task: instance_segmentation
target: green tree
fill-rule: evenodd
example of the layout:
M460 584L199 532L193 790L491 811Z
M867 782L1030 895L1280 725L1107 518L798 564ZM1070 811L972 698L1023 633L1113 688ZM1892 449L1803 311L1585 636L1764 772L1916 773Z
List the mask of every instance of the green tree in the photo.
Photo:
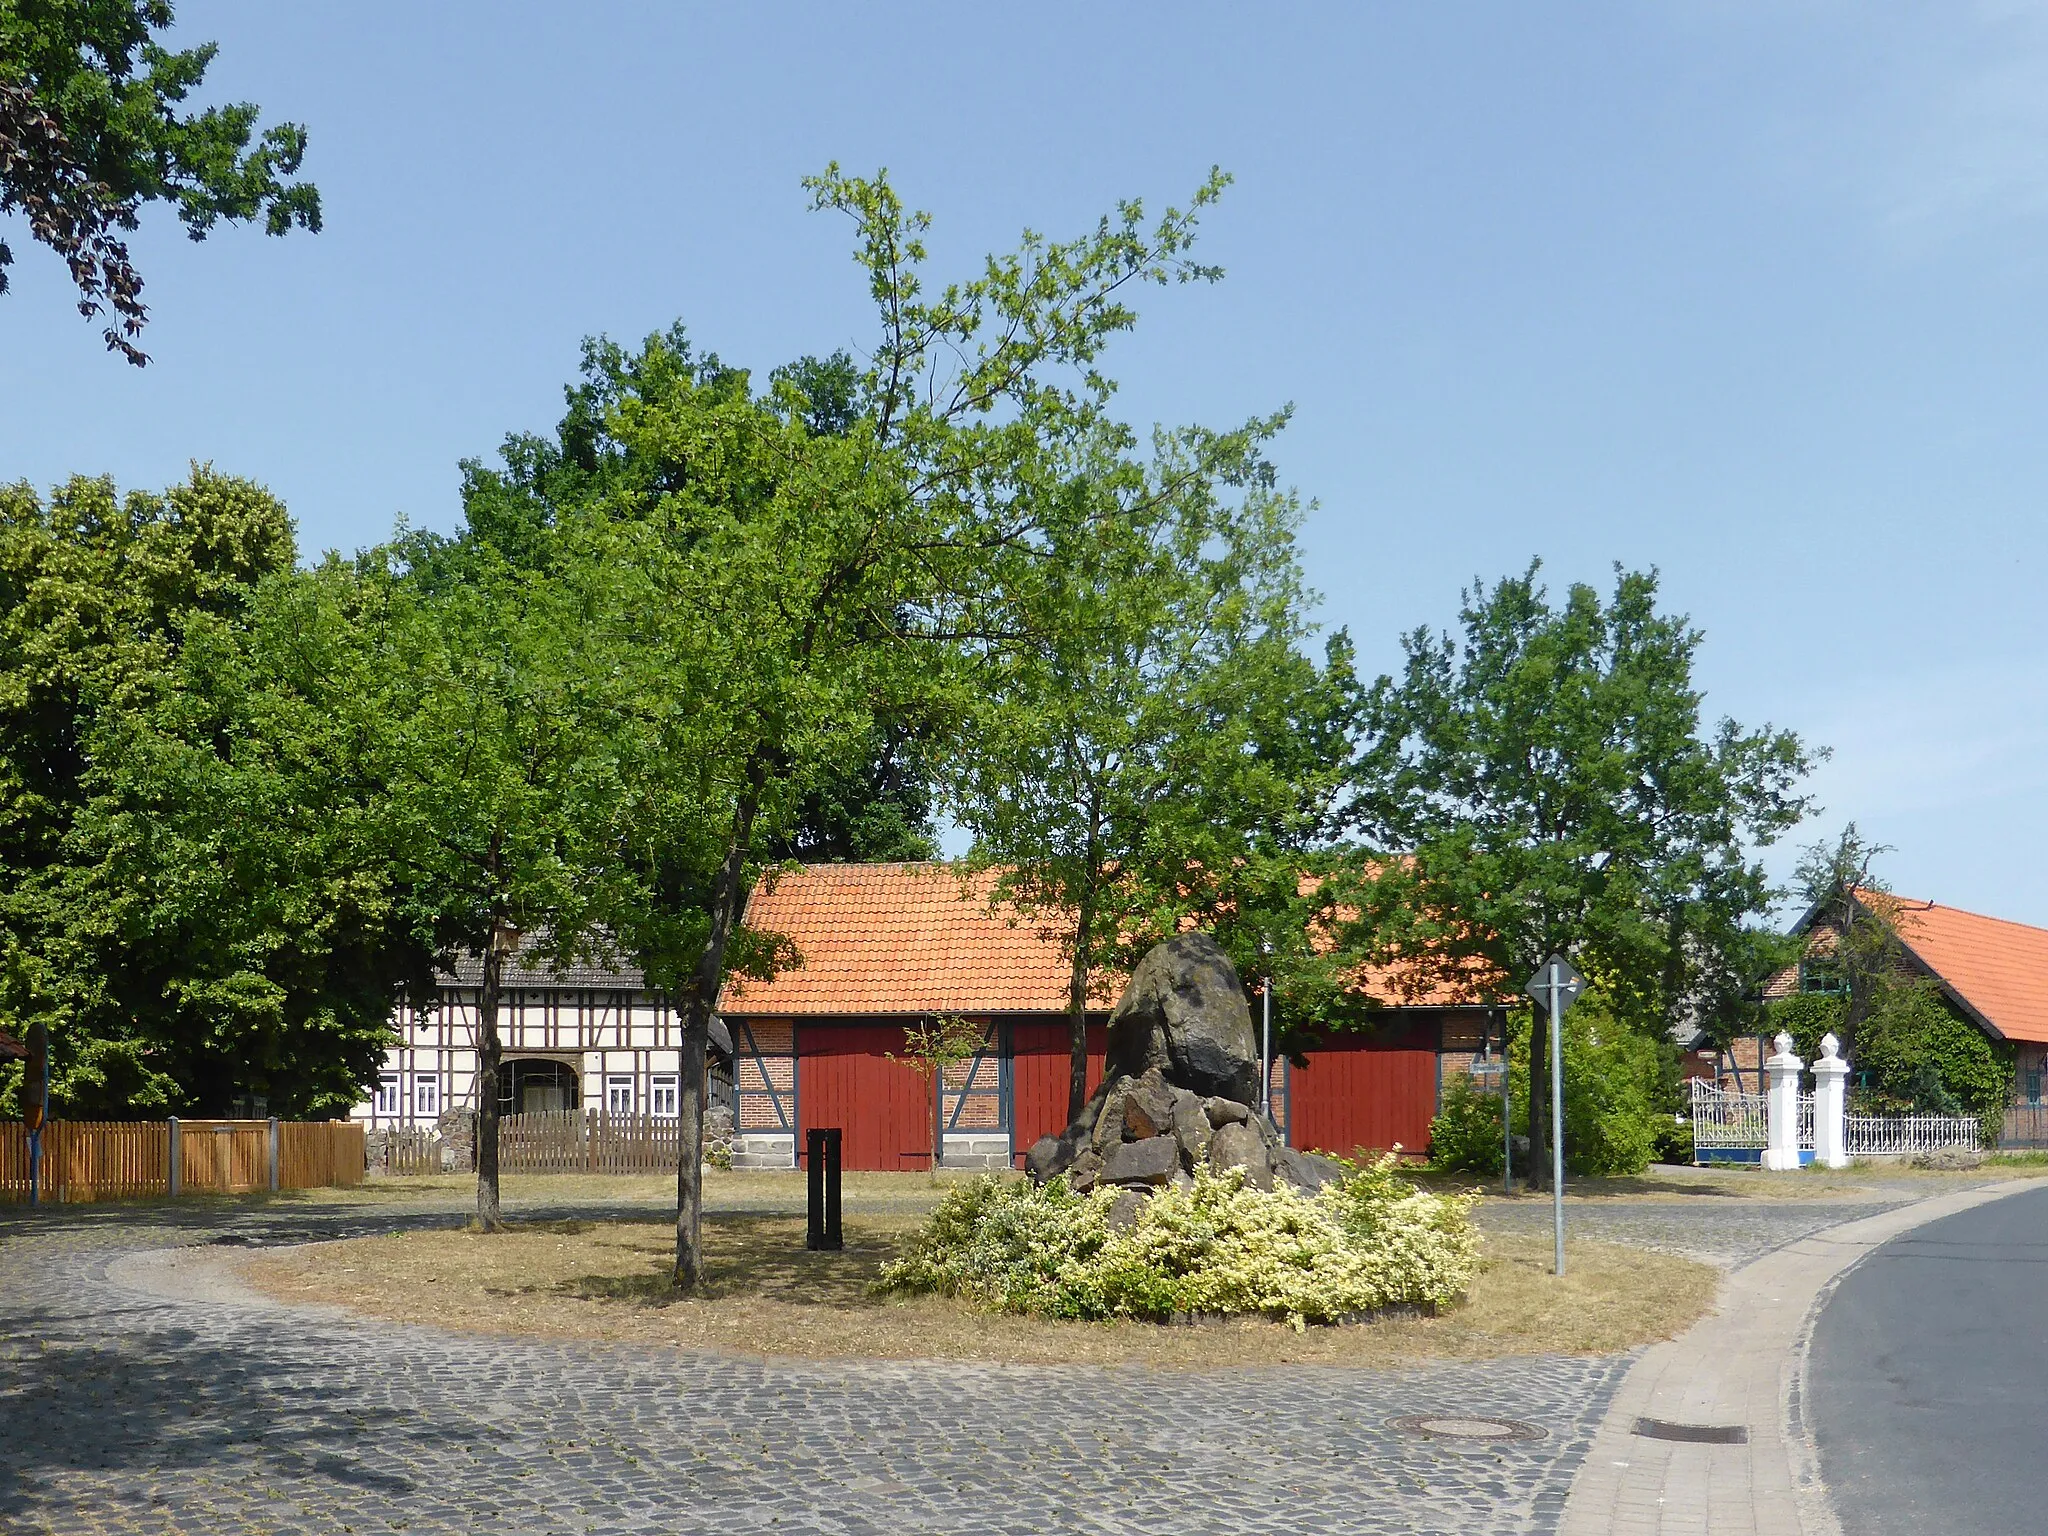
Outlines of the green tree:
M764 838L763 857L769 861L792 860L811 863L920 861L934 858L939 848L931 827L936 779L931 746L909 730L878 720L865 734L851 738L821 759L813 785L799 798L790 827Z
M1853 1052L1865 1022L1877 1008L1883 990L1904 964L1904 950L1888 911L1889 888L1871 867L1890 848L1864 839L1855 822L1848 823L1833 843L1819 842L1804 848L1795 883L1808 905L1805 939L1801 946L1802 984L1841 995L1842 1005L1832 1026L1846 1055Z
M958 1015L937 1015L905 1028L905 1052L900 1059L893 1053L884 1053L890 1061L900 1060L911 1068L931 1091L933 1115L930 1124L930 1177L935 1184L943 1158L943 1094L941 1086L951 1068L971 1062L980 1054L989 1037L989 1026L981 1021L971 1021Z
M290 662L281 691L316 744L309 751L341 766L357 786L362 811L358 857L384 869L409 929L429 941L447 966L465 954L481 961L477 1029L477 1225L487 1232L502 1226L498 1172L500 1009L505 965L517 952L565 962L589 955L620 876L615 837L625 788L613 740L619 667L604 626L591 624L580 592L551 573L515 570L482 544L452 549L415 535L347 564L331 559L259 616L259 647ZM445 576L455 567L460 579L414 581L415 564Z
M263 219L269 234L321 227L320 200L314 185L295 181L307 146L304 128L285 122L257 132L259 109L248 102L180 112L219 50L213 42L174 52L157 40L174 22L170 0L0 0L0 214L24 215L31 235L67 261L86 318L113 312L104 332L107 345L138 366L149 360L135 344L147 320L138 276L120 233L138 228L141 207L156 200L173 203L192 240L204 239L218 221ZM5 291L12 250L0 239L0 293Z
M852 744L893 728L942 744L966 713L969 668L1045 610L1025 601L1066 521L1085 515L1061 495L1072 466L1125 431L1107 417L1101 351L1136 318L1121 295L1133 284L1210 275L1186 260L1197 211L1221 190L1213 177L1191 208L1148 224L1135 202L1075 242L1048 242L1034 233L972 280L925 292L924 215L907 213L886 179L845 178L835 167L809 184L816 207L849 215L880 319L881 338L854 376L833 359L783 370L758 394L746 374L691 355L676 332L632 353L600 343L587 354L585 384L556 444L515 443L501 471L475 477L472 517L489 521L494 541L574 545L608 623L631 628L640 644L628 761L636 778L619 842L650 902L618 913L617 931L680 1004L683 1043L676 1282L687 1288L701 1279L701 1092L705 1051L720 987L730 969L775 962L775 938L745 932L740 909L763 848L797 833L805 798L824 790Z
M1567 951L1604 980L1615 1017L1646 1033L1660 1033L1701 993L1740 994L1732 978L1754 952L1748 935L1773 893L1752 853L1796 824L1808 807L1796 788L1811 758L1792 732L1704 726L1692 665L1703 636L1683 617L1658 612L1656 575L1618 571L1610 599L1575 584L1560 607L1549 603L1533 564L1525 575L1465 593L1459 640L1420 629L1407 636L1404 674L1377 683L1371 706L1373 741L1360 782L1359 815L1379 845L1402 856L1380 860L1357 890L1365 948L1422 973L1480 971L1509 993L1553 951ZM1548 1018L1536 1019L1528 1086L1534 1167L1546 1167Z
M1640 1173L1652 1161L1660 1131L1670 1123L1670 1109L1658 1090L1665 1069L1658 1042L1622 1019L1600 987L1590 987L1566 1015L1563 1036L1564 1080L1564 1151L1567 1170L1577 1175L1602 1177ZM1527 1135L1531 1061L1547 1065L1547 1055L1531 1055L1532 1021L1543 1017L1539 1010L1520 1010L1510 1028L1510 1097L1517 1102L1516 1129ZM1542 1104L1548 1108L1547 1073ZM1547 1172L1548 1162L1535 1165Z
M1349 991L1331 984L1339 961L1309 943L1328 893L1306 875L1327 840L1351 755L1357 705L1347 637L1334 636L1322 668L1304 654L1307 603L1294 544L1299 509L1259 454L1276 421L1224 435L1189 430L1164 440L1154 466L1112 460L1070 486L1069 495L1105 504L1105 514L1082 523L1076 547L1056 550L1034 598L1048 610L1029 640L994 659L950 781L954 816L975 835L973 864L999 870L991 895L1057 934L1069 961L1070 1119L1086 1101L1088 979L1104 967L1129 967L1143 951L1192 919L1218 936L1245 976L1280 976L1298 1023Z
M23 485L0 491L0 956L0 1013L51 1027L56 1105L74 1118L226 1112L237 1098L262 1095L276 1114L325 1115L353 1105L382 1058L394 985L425 974L425 950L408 939L381 876L349 858L355 787L294 752L292 731L270 706L250 637L263 590L294 585L292 528L283 508L258 486L196 468L189 482L160 495L118 495L108 481L75 480L43 502Z

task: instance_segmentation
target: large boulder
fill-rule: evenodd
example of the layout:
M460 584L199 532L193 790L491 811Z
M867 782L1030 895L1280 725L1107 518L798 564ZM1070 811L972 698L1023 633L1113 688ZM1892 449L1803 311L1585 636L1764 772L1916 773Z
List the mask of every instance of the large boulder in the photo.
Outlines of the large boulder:
M1259 1069L1257 1044L1242 985L1225 952L1206 934L1189 931L1154 947L1140 962L1108 1023L1105 1079L1137 1078L1154 1069L1173 1085L1243 1103L1256 1100Z
M1025 1155L1026 1170L1037 1183L1064 1173L1076 1193L1107 1186L1121 1189L1115 1209L1119 1224L1134 1220L1140 1198L1163 1186L1186 1186L1197 1169L1240 1169L1253 1187L1271 1191L1277 1180L1311 1192L1343 1172L1336 1163L1289 1149L1270 1118L1255 1106L1260 1068L1249 1013L1238 978L1221 949L1205 935L1189 933L1159 945L1141 961L1110 1020L1105 1078L1066 1130L1040 1139Z

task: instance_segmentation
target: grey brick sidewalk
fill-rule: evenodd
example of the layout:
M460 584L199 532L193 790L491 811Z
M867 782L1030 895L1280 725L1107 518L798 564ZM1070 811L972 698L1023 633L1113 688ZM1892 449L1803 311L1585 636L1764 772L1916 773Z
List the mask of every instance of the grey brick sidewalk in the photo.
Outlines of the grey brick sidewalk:
M1018 1532L1526 1532L1555 1530L1568 1487L1630 1359L1525 1359L1388 1372L1274 1369L1208 1373L916 1363L774 1362L446 1333L252 1301L180 1300L133 1281L139 1254L230 1237L291 1240L452 1219L452 1210L417 1207L64 1212L0 1219L0 1529L43 1532ZM1743 1201L1701 1210L1690 1201L1602 1208L1575 1229L1659 1247L1713 1247L1723 1260L1880 1207L1795 1207ZM1389 1427L1395 1414L1507 1414L1540 1425L1544 1439L1516 1442L1432 1441ZM1529 1201L1483 1214L1496 1231L1543 1214Z

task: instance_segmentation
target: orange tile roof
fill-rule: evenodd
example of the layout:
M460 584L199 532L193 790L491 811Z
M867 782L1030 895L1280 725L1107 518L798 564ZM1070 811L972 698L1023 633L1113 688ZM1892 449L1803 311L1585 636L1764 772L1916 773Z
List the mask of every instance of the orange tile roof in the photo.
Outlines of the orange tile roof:
M962 1013L1056 1013L1065 1011L1070 970L1057 936L1039 919L988 907L996 872L967 876L953 865L913 864L815 864L762 878L749 898L745 921L752 927L792 939L804 963L765 982L733 977L722 993L721 1011L748 1017ZM1441 981L1405 978L1393 970L1374 968L1361 972L1366 992L1394 1006L1465 1006L1481 998ZM1121 992L1122 975L1102 972L1093 979L1091 1007L1107 1011Z
M2005 1039L2048 1045L2048 930L1894 895L1859 890L1856 895L1866 906L1889 917L1903 945Z
M823 864L763 877L750 896L745 919L749 927L785 935L795 943L803 963L767 982L734 978L725 986L720 1009L741 1016L917 1014L940 1012L1064 1012L1071 970L1056 938L1028 916L991 912L987 899L996 877L992 871L966 877L951 865L926 864ZM1106 1010L1114 1001L1118 982L1091 1003Z

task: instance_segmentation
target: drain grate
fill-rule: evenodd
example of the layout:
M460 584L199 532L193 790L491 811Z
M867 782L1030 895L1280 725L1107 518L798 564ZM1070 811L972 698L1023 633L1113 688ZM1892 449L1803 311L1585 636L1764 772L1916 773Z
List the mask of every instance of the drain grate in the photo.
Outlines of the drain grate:
M1435 1438L1475 1440L1532 1440L1544 1438L1545 1432L1540 1427L1524 1422L1510 1419L1451 1414L1413 1414L1399 1416L1389 1421L1389 1426L1399 1431Z
M1739 1425L1714 1425L1681 1423L1645 1417L1635 1419L1632 1431L1636 1436L1670 1441L1721 1444L1745 1444L1748 1438L1746 1427Z

